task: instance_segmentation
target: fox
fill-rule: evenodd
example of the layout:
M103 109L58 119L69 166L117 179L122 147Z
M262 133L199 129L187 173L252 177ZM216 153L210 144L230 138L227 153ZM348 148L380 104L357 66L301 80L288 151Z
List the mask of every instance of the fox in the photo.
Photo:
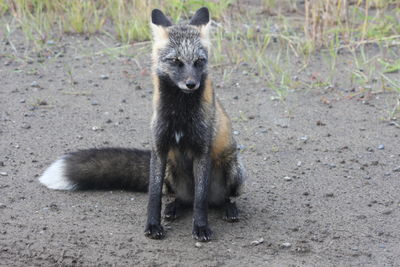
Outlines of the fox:
M232 125L229 117L216 96L208 72L208 67L211 45L209 33L210 25L210 12L205 6L197 10L188 23L173 24L160 9L154 9L151 13L151 28L153 40L152 53L153 109L150 126L151 138L151 146L149 150L130 148L96 148L76 151L63 155L49 166L39 178L40 183L53 190L96 190L121 189L148 193L147 219L144 232L146 237L153 239L163 239L166 233L161 223L162 195L167 194L173 200L165 205L163 217L167 222L179 218L185 208L193 208L193 222L192 235L194 239L204 242L211 240L212 234L208 221L208 207L215 207L223 210L223 219L229 222L239 221L239 213L234 198L241 194L247 178L232 131Z

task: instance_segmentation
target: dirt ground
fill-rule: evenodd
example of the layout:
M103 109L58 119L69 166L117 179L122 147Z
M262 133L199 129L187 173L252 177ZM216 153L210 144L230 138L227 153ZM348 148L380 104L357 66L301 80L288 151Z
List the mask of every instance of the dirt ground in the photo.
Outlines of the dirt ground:
M166 240L149 240L143 234L146 215L147 194L117 191L62 192L49 190L38 183L37 178L51 162L64 153L78 149L107 146L149 148L149 123L151 115L151 95L152 89L147 48L139 58L110 56L95 37L66 37L60 47L59 58L33 57L32 61L22 62L12 58L0 57L0 266L324 266L400 266L400 167L399 122L385 120L387 111L394 102L395 94L383 93L349 98L349 91L327 88L305 89L290 93L285 103L271 100L274 92L248 75L246 64L237 69L230 79L222 85L219 72L211 70L217 94L233 120L233 127L249 177L245 194L237 199L242 220L232 224L224 222L219 211L212 209L209 220L215 236L211 243L203 243L199 248L191 236L191 211L178 221L168 224ZM2 43L1 50L11 52L10 46ZM321 67L315 62L315 70Z

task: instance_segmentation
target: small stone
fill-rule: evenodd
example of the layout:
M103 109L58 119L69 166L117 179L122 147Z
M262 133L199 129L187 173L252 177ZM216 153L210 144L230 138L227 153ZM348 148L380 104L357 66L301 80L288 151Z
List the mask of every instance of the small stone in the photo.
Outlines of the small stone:
M328 197L334 197L334 193L330 192L331 193L327 193L323 196Z
M381 213L384 215L390 215L392 212L392 210L386 210Z
M363 178L367 180L370 180L371 178L371 176L364 176Z
M400 172L400 166L396 167L398 168L393 169L393 172Z
M31 125L27 123L22 123L21 128L26 129L30 129L31 127Z
M292 244L288 242L285 242L281 244L281 248L286 249L291 247L292 245Z
M100 75L100 77L102 80L106 80L110 78L109 77L108 75Z
M267 129L264 129L260 130L260 133L267 133L269 131Z
M25 99L22 99L18 102L23 103L27 102L26 101Z
M3 176L7 176L9 174L6 172L0 172L0 175Z
M101 130L101 128L97 126L93 126L92 129L93 131L97 131Z
M196 248L201 248L203 246L200 242L196 242L195 245Z
M304 141L305 144L308 140L310 138L307 136L303 136L299 138L299 140Z
M292 178L288 176L284 176L286 177L282 178L286 181L292 181Z
M289 120L287 119L279 119L275 121L275 125L282 128L288 128L289 122Z
M366 150L369 152L374 152L374 150L370 147L369 146Z
M297 165L299 168L302 164L302 162L300 161L299 162L298 160Z
M0 209L6 208L7 207L4 203L0 203Z
M29 85L34 88L39 88L38 82L37 81L34 81Z
M382 144L381 143L378 147L379 150L381 150L385 149L385 146Z
M235 135L239 135L241 133L238 131L233 131L234 136Z
M244 145L237 145L237 150L242 150L246 149L246 146Z
M94 105L99 105L99 104L96 100L92 100L91 103L91 105L96 106Z
M234 96L233 98L234 100L238 100L240 98L238 96Z
M260 239L252 241L251 244L252 245L257 246L263 243L264 241L263 237L262 239L261 237Z
M45 100L38 100L37 104L41 106L49 105L48 104L46 100Z

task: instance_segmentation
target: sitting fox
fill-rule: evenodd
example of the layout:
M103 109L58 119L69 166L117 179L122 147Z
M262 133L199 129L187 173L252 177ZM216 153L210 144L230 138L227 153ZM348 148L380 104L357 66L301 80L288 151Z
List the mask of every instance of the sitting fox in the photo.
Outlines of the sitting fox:
M66 154L53 163L38 180L50 189L63 190L111 189L115 188L138 191L148 191L149 195L147 221L144 234L149 238L160 239L166 235L161 223L162 190L175 196L173 201L165 206L164 219L173 221L185 207L193 207L193 237L200 241L209 241L212 233L208 225L208 206L220 207L224 208L224 219L230 222L238 221L238 212L236 204L229 199L239 195L245 179L244 169L240 162L236 144L232 136L231 123L228 116L215 95L208 73L210 42L208 33L210 18L208 9L204 7L197 11L188 24L173 25L167 17L158 9L153 10L151 16L151 26L153 35L152 70L154 87L153 100L153 115L151 123L152 143L151 151L135 149L117 148L88 149Z

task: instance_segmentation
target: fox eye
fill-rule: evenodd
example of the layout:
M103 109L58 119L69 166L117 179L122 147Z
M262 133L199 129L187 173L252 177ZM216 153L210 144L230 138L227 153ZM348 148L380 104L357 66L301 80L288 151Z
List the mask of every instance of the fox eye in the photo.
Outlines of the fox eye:
M206 59L204 58L198 58L194 63L195 66L200 66L206 62Z
M184 63L180 60L178 58L174 57L175 58L169 58L167 59L171 64L179 67L183 67L184 65Z

